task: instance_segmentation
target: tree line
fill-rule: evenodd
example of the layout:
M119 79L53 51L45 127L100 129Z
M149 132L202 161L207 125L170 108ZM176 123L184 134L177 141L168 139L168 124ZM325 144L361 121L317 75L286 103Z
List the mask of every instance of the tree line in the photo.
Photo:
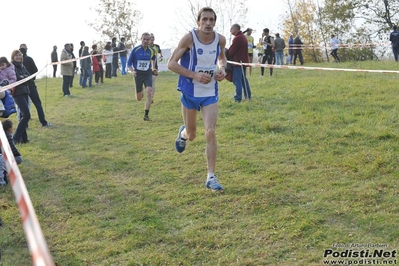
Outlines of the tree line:
M340 58L344 60L373 60L383 57L390 51L389 40L389 33L398 20L399 0L315 0L284 0L286 8L278 23L282 35L287 41L290 35L299 35L305 45L303 52L306 62L320 62L329 60L329 41L332 33L341 40ZM134 8L134 3L128 0L100 0L92 10L97 13L97 20L87 23L99 34L102 39L109 40L113 37L126 37L126 46L129 50L139 42L140 37L137 29L143 17L142 13ZM246 1L240 0L186 0L176 10L174 15L179 16L179 22L172 25L177 38L195 26L197 12L204 6L211 6L218 15L218 21L215 29L226 36L231 42L230 26L237 21L244 24L247 22L248 7ZM273 33L279 29L271 29Z

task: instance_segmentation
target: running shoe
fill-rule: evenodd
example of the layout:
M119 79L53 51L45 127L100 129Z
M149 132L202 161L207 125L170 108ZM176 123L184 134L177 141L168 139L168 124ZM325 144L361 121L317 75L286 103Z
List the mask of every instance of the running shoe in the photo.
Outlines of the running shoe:
M185 127L183 124L179 129L177 139L176 137L175 144L176 150L180 153L182 153L185 149L186 143L186 139L183 139L181 135L181 133L185 128Z
M207 188L212 190L215 191L223 190L223 188L218 182L216 176L209 178L206 182L206 186Z

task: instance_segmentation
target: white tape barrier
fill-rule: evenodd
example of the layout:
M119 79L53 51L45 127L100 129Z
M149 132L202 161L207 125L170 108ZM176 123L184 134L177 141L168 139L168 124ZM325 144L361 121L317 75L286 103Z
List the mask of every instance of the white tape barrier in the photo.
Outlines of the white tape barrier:
M22 222L31 256L34 265L39 266L53 266L55 265L52 258L38 221L36 214L31 201L22 176L20 172L9 144L5 132L1 126L0 133L1 148L10 181L20 213Z
M100 55L102 56L104 54L98 54L96 55L87 55L82 57L70 59L68 60L51 63L47 64L44 68L37 72L21 80L0 88L0 92L2 91L9 90L17 86L26 82L35 77L48 67L48 66L62 64L76 61L90 57Z
M392 73L397 74L399 71L381 70L374 70L352 69L345 69L331 68L309 67L300 67L281 65L282 66L276 65L263 64L253 63L243 63L243 65L250 66L254 66L272 68L294 69L299 70L317 70L340 71L360 72L379 73ZM35 77L48 67L47 66L60 64L77 61L88 57L97 56L95 55L87 55L87 56L76 58L58 62L50 63L41 70L33 74L26 78L19 81L0 88L0 92L10 89L19 85ZM236 65L240 65L242 64L237 62L231 61L227 62ZM99 55L104 55L102 54L96 54Z
M226 61L229 63L235 65L254 66L258 67L275 68L285 69L302 70L313 70L334 71L338 71L357 72L378 73L399 74L399 71L385 70L375 70L355 69L334 68L309 67L305 67L301 66L300 67L284 65L273 65L269 64L249 63L240 63L232 61Z
M357 48L362 48L366 47L371 48L375 48L380 46L387 47L391 45L391 42L377 42L375 43L360 43L356 44L354 43L340 44L336 45L338 49L339 48L350 48L348 49ZM317 44L313 45L309 44L308 45L304 44L300 45L301 44L286 44L285 50L290 49L296 50L299 49L303 49L307 48L311 49L315 48L316 49L331 49L331 45L329 44Z

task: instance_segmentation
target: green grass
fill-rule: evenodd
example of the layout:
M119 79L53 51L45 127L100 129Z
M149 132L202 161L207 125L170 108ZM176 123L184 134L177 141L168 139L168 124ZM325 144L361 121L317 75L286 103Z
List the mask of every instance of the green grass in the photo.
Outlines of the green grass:
M398 75L390 74L276 69L273 77L260 78L260 68L254 68L250 81L253 98L251 102L233 103L234 86L227 82L220 83L220 107L217 129L218 145L217 174L224 189L224 193L214 193L205 189L206 170L204 133L201 118L199 114L197 139L189 143L184 153L178 154L174 148L174 141L181 122L179 95L176 89L177 75L169 72L159 74L154 102L150 112L151 122L143 122L143 102L136 102L131 75L108 80L103 85L89 89L79 88L76 76L71 98L62 98L61 79L40 79L37 83L51 128L40 128L34 106L28 132L31 143L18 146L24 158L20 168L54 261L59 265L322 265L324 250L337 243L386 244L389 250L398 248L399 230L398 212L399 110ZM3 266L32 265L19 215L11 187L0 187L0 214L4 224L0 229L0 247L3 252ZM313 65L320 67L330 67L396 70L395 62L379 61Z

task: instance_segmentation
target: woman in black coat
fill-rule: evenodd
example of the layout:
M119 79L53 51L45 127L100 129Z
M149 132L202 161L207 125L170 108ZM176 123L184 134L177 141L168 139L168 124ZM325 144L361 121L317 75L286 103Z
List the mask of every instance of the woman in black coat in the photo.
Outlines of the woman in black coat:
M13 97L16 104L19 107L21 114L20 113L21 118L15 131L13 137L15 143L25 143L29 142L26 129L31 116L29 108L29 84L29 80L17 86L13 90ZM29 72L26 69L23 64L23 57L22 53L18 50L14 50L11 55L11 59L12 63L15 67L17 82L30 76Z

